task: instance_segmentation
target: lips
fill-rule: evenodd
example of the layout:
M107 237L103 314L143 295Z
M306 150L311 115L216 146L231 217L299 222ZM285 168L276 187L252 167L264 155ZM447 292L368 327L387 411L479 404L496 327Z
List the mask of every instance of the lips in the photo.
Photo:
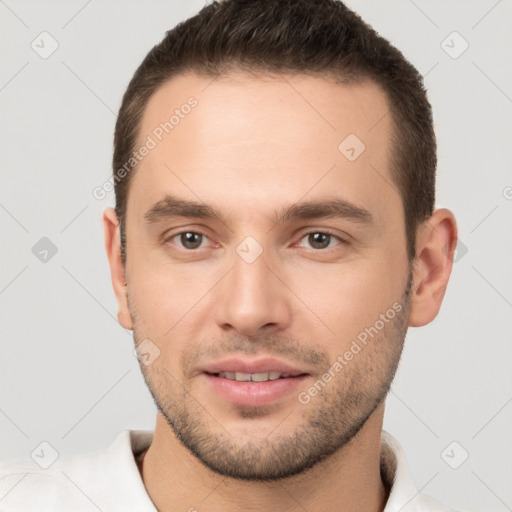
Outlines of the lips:
M270 372L251 373L237 372L220 372L215 375L218 377L220 377L241 382L246 382L250 381L255 382L263 382L271 380L276 380L280 378L289 378L291 374L274 371Z
M278 360L268 358L251 361L244 360L239 358L232 358L208 365L202 370L210 389L216 394L234 405L255 406L268 405L291 394L297 387L309 374L305 371Z
M308 373L287 363L271 358L267 358L250 361L244 360L240 358L233 358L224 360L205 366L203 371L210 374L219 374L223 373L232 374L249 374L251 375L268 373L284 375L292 377Z

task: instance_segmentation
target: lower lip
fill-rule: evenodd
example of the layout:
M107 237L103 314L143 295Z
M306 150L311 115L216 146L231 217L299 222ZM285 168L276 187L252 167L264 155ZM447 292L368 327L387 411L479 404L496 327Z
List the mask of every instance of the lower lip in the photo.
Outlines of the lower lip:
M256 407L270 404L287 395L297 392L297 389L309 375L304 375L261 382L246 381L246 382L233 380L209 374L204 374L210 386L222 397L235 405Z

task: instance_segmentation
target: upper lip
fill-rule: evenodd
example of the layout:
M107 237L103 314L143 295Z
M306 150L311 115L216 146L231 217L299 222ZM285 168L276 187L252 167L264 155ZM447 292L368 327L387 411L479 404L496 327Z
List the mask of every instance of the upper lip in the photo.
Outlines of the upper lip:
M214 374L225 372L238 372L250 374L276 372L292 376L296 376L306 374L306 372L286 363L273 358L264 358L250 361L239 358L229 358L206 365L202 370L207 373Z

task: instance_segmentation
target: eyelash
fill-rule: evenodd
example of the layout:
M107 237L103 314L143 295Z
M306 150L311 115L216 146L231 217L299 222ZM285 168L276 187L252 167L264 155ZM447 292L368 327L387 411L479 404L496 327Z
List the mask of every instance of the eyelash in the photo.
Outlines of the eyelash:
M348 241L340 236L340 235L328 229L324 229L320 230L316 230L310 231L305 233L300 237L299 242L305 238L313 234L321 234L328 235L337 240L338 244L335 245L347 245ZM323 249L319 249L309 248L309 250L317 252L326 252L330 250L335 248L335 246L331 247L329 246Z
M299 242L310 235L315 234L321 234L328 235L338 240L339 244L336 245L347 245L349 242L331 230L327 229L320 230L313 230L302 234L299 240ZM174 238L178 237L186 233L192 233L198 235L200 235L209 240L208 236L200 231L186 230L174 234L170 236L163 241L166 243L171 242ZM309 248L310 251L319 252L326 252L335 247L328 247L323 249L319 249ZM180 250L191 253L196 252L204 247L202 247L195 249L190 249L179 247Z

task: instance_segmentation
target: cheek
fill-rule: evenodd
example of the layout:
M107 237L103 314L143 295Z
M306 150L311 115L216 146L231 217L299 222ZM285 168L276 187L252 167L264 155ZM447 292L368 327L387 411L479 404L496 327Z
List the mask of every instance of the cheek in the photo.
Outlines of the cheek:
M138 338L147 337L155 341L163 352L170 352L177 349L178 343L195 340L202 325L209 321L208 302L208 291L214 288L222 269L197 263L185 265L174 265L168 262L158 263L143 257L139 259L132 257L132 267L128 269L128 287L132 313L135 317L137 334Z
M338 349L350 344L351 340L367 327L373 325L396 301L400 302L402 297L402 281L405 270L395 270L393 260L377 256L372 259L361 259L337 265L321 266L310 266L307 271L294 273L290 278L291 288L303 304L307 314L298 314L298 321L304 324L298 329L306 332L312 329L323 329L326 335L331 338Z

